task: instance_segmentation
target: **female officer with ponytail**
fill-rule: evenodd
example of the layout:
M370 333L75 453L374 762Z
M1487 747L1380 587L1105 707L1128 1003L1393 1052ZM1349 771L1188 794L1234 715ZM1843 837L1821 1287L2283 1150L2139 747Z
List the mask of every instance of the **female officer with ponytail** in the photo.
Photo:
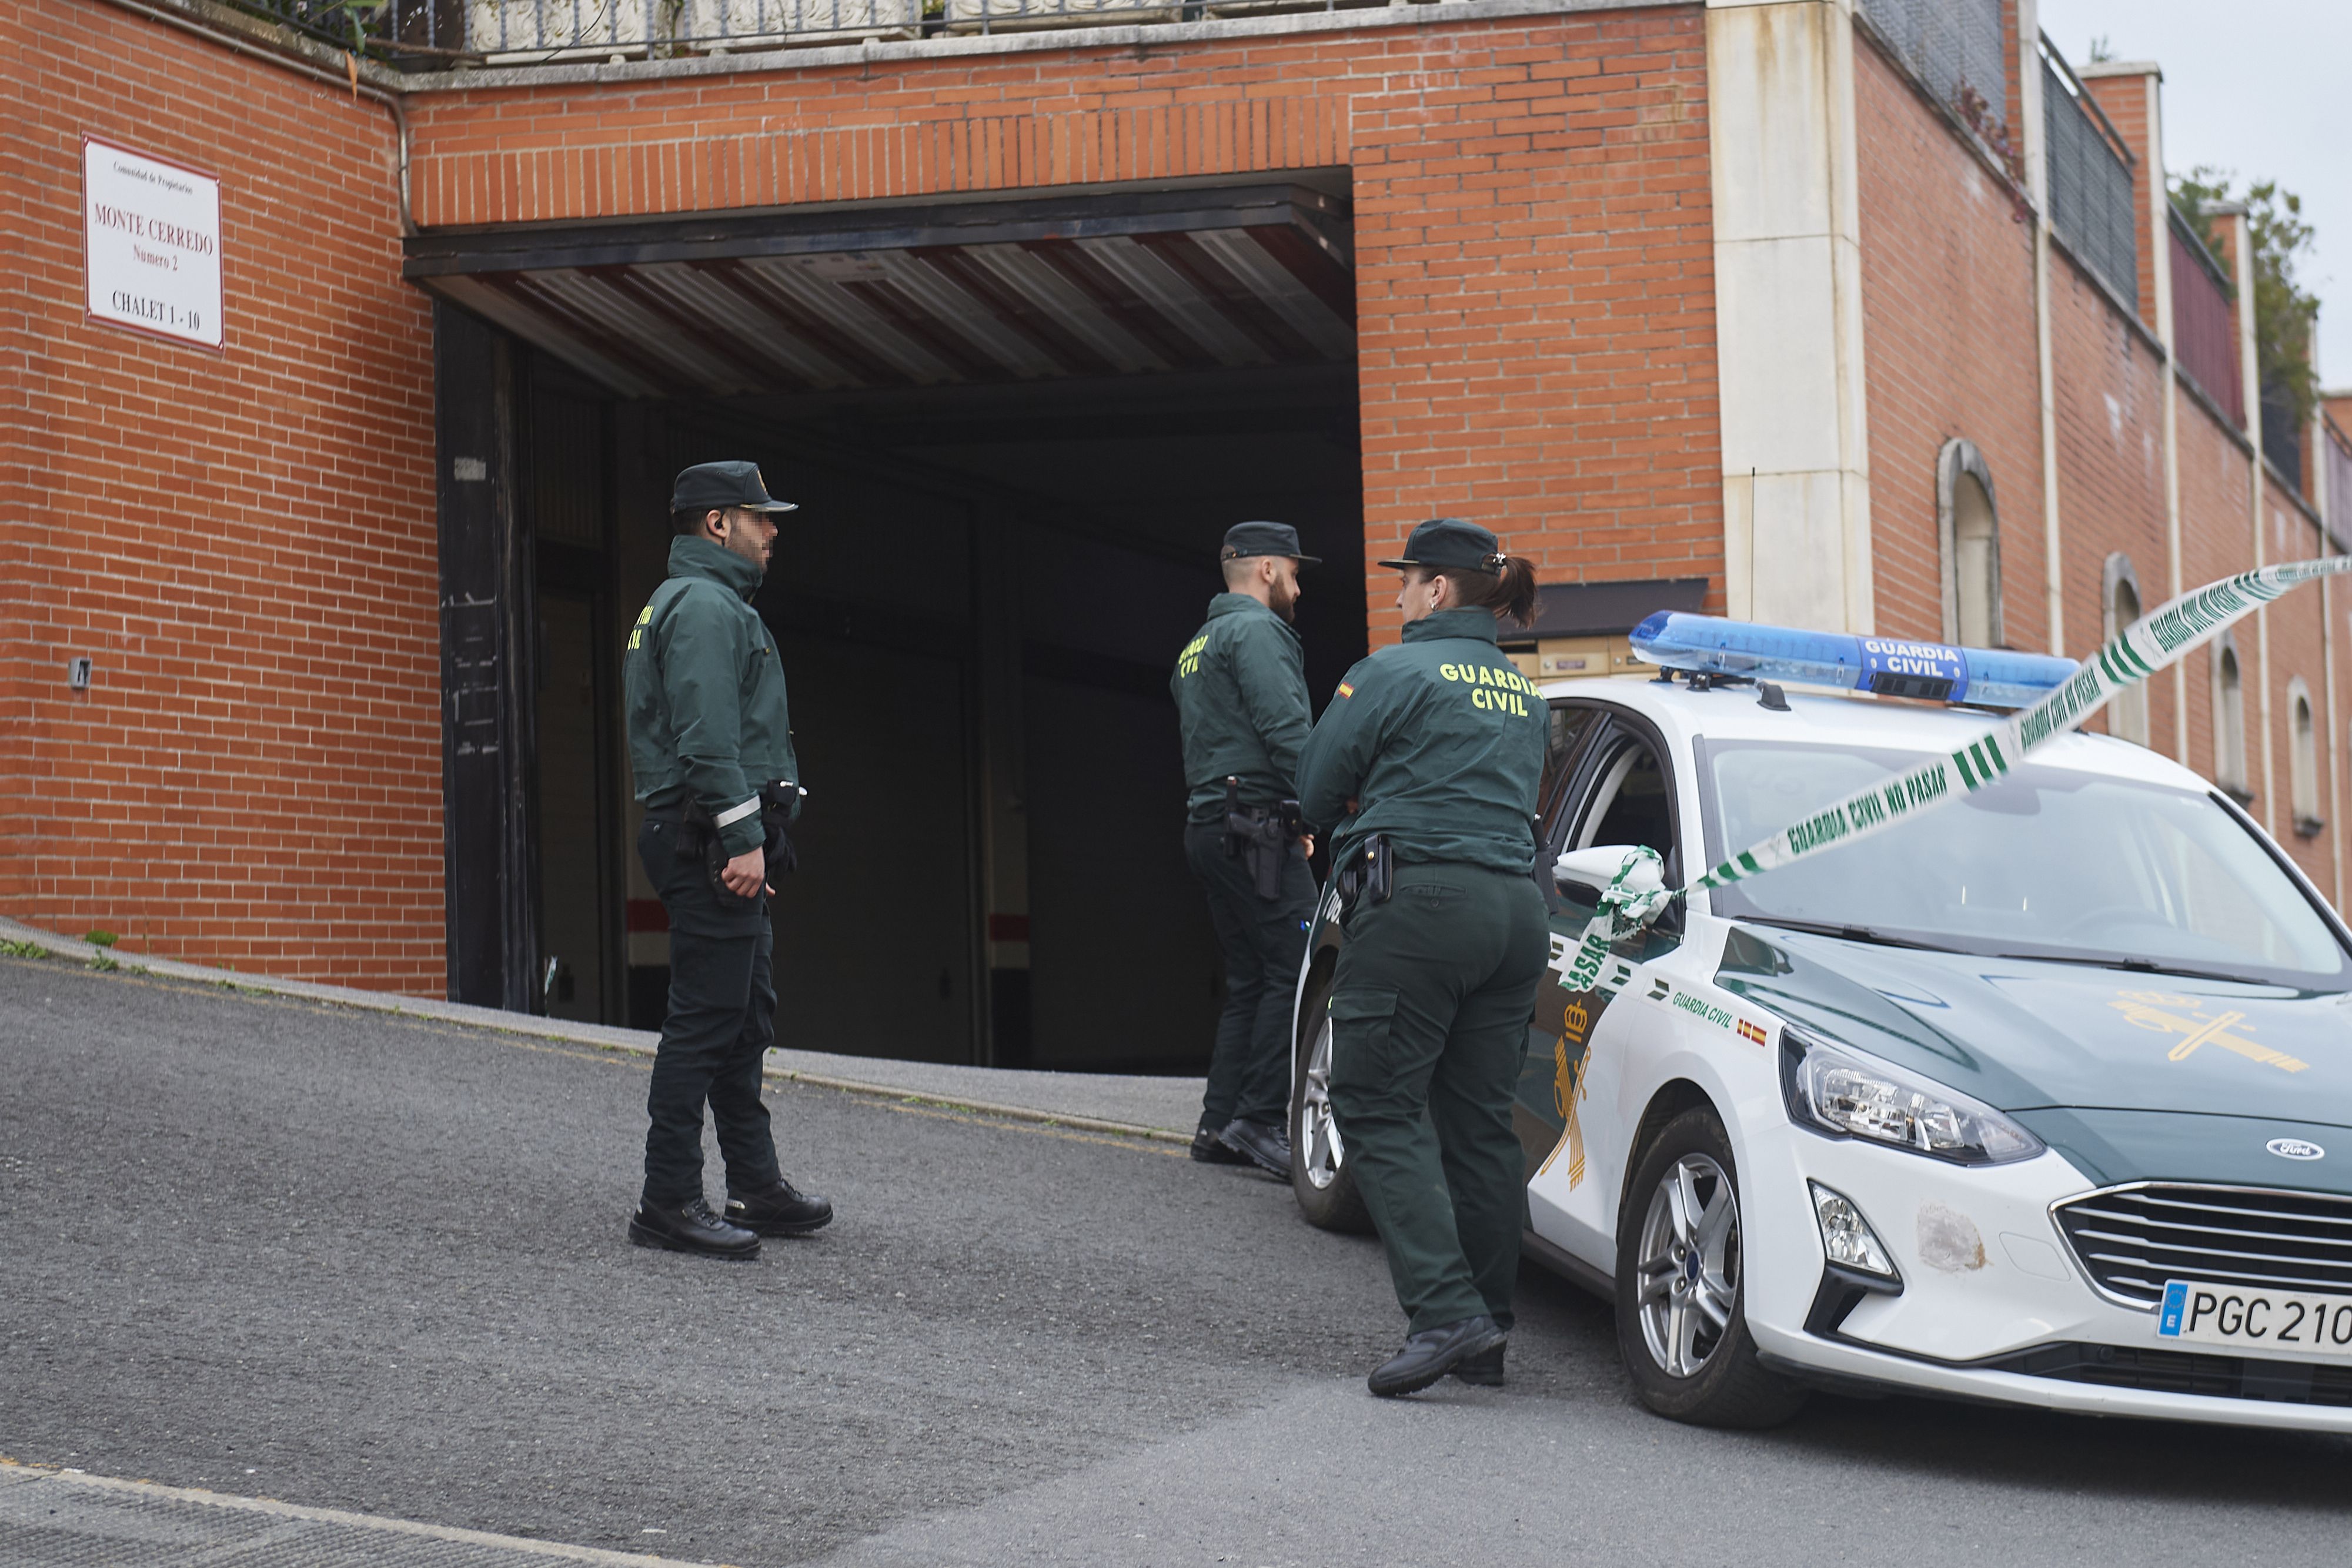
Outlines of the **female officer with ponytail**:
M1349 671L1301 754L1297 794L1307 822L1330 831L1347 905L1333 995L1331 1099L1351 1169L1382 1240L1409 1331L1402 1352L1370 1375L1370 1391L1384 1396L1417 1392L1451 1373L1474 1383L1500 1384L1523 1220L1525 1169L1509 1111L1549 945L1546 904L1530 873L1537 849L1533 825L1548 732L1545 703L1497 647L1497 614L1526 625L1534 612L1533 570L1477 525L1444 517L1414 528L1402 559L1377 563L1400 570L1403 642L1377 651Z

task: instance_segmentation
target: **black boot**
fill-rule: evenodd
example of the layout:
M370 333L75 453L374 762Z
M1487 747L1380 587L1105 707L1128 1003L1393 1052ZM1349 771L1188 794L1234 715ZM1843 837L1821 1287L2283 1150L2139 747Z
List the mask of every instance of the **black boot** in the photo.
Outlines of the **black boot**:
M1386 1397L1416 1392L1432 1385L1464 1363L1489 1352L1499 1352L1508 1334L1490 1315L1482 1314L1410 1335L1402 1352L1370 1374L1367 1385L1374 1395Z
M774 1187L740 1196L730 1189L726 1206L727 1220L763 1236L787 1237L809 1234L830 1223L835 1215L830 1202L822 1197L801 1193L787 1181L780 1179Z
M1191 1158L1195 1162L1224 1166L1245 1165L1254 1163L1249 1156L1229 1146L1221 1137L1222 1124L1213 1126L1204 1122L1197 1130L1191 1145Z
M1501 1386L1505 1385L1505 1345L1497 1344L1492 1349L1475 1355L1464 1358L1452 1368L1451 1375L1465 1384L1482 1386Z
M1223 1130L1222 1140L1227 1147L1274 1176L1286 1181L1291 1179L1291 1150L1285 1130L1277 1126L1236 1119Z
M642 1204L628 1224L628 1238L635 1245L737 1260L755 1259L760 1249L760 1237L752 1231L722 1220L713 1214L704 1198L698 1196L677 1207Z

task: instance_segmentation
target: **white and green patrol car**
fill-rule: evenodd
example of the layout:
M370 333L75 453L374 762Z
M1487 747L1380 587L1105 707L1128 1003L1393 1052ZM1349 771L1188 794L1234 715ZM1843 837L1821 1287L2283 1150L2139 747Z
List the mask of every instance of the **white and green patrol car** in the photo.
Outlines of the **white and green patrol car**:
M1681 901L1616 952L1615 988L1568 990L1569 957L1631 845L1658 852L1668 887L1861 789L1983 733L1981 711L1700 679L1618 677L1549 686L1553 735L1538 827L1553 912L1553 971L1539 993L1514 1112L1527 1155L1529 1253L1614 1301L1622 1354L1643 1400L1663 1415L1717 1425L1764 1425L1792 1413L1809 1387L1872 1386L2079 1411L2352 1432L2352 932L2238 804L2188 770L2126 741L2073 733L2042 745L1992 784L1876 833ZM1327 895L1298 988L1293 1185L1307 1218L1328 1228L1365 1228L1327 1094L1332 1040L1326 1002L1342 925Z

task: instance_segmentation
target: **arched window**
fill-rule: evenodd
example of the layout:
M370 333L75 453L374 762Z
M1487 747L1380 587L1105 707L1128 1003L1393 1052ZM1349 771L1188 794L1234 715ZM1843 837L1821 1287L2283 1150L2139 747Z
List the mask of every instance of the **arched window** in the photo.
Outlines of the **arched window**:
M2315 836L2325 826L2321 819L2316 747L2312 702L2306 683L2299 675L2289 682L2288 691L2291 734L2290 776L2292 812L2295 832L2305 837Z
M1969 646L1999 646L2004 642L2000 592L1999 527L1991 474L1983 457L1969 441L1956 439L1946 442L1937 461L1938 540L1941 560L1946 641Z
M2142 607L2135 569L2127 557L2116 552L2107 557L2104 571L2103 598L2104 641L2111 641L2141 618ZM2144 747L2149 744L2148 698L2146 680L2136 682L2116 695L2107 709L2109 734Z
M2247 788L2246 736L2241 665L2232 633L2224 632L2212 645L2212 707L2215 755L2213 775L2216 783L2242 801L2252 799Z

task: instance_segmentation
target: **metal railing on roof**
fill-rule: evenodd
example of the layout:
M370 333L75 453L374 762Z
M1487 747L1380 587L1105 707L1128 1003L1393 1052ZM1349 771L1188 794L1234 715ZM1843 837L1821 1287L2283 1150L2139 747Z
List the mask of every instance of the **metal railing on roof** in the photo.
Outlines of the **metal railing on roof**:
M2294 493L2301 496L2305 489L2302 469L2305 433L2302 422L2296 416L2292 395L2283 387L2265 385L2260 402L2260 429L2262 450Z
M2238 337L2229 277L2179 212L2168 203L2175 350L2180 366L2238 429L2244 422Z
M2008 118L2007 73L2001 0L1858 0L1858 8L1865 21L1939 101L1948 105L1979 130L2005 123ZM1973 114L1969 104L1972 95L1981 106Z
M316 38L415 69L465 64L519 65L583 59L652 58L941 34L983 34L999 30L1189 21L1205 18L1391 5L1394 0L231 0L234 4Z
M2045 36L2041 42L2045 136L2049 171L2049 216L2052 228L2071 250L2137 312L2139 299L2137 245L2137 225L2131 158L2085 89Z

